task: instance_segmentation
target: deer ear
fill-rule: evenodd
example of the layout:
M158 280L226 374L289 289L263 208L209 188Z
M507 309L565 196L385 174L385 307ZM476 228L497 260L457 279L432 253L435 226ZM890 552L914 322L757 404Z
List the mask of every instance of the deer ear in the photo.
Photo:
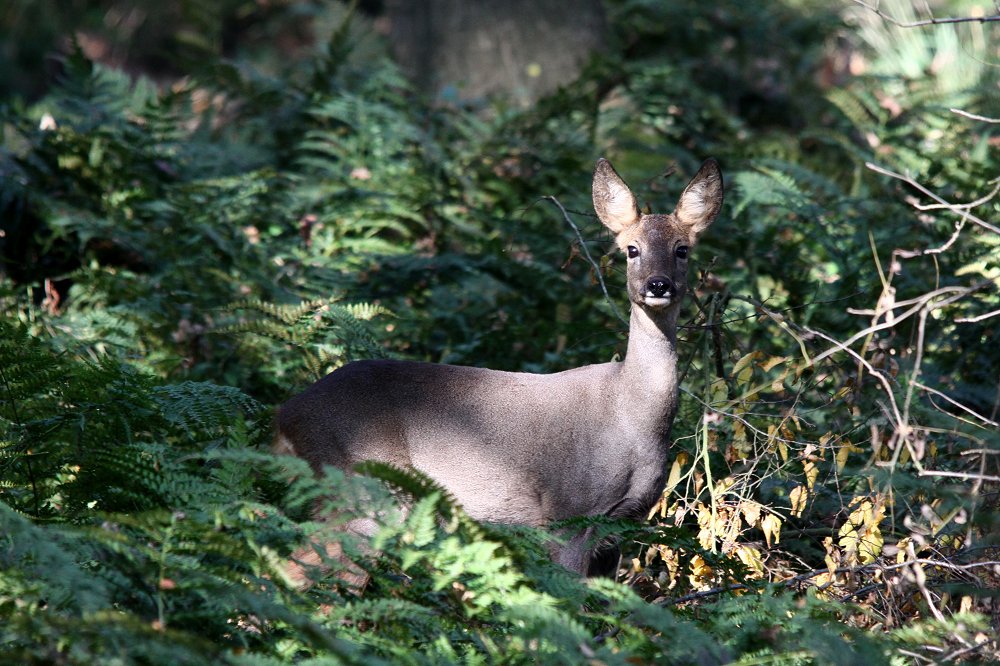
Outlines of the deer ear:
M674 214L683 226L687 228L692 242L712 223L720 211L723 201L723 179L718 163L715 159L710 158L704 162L698 172L685 188L680 197Z
M592 192L594 208L601 222L611 231L616 234L633 225L640 219L641 215L635 198L625 183L606 159L602 158L598 160L594 173Z

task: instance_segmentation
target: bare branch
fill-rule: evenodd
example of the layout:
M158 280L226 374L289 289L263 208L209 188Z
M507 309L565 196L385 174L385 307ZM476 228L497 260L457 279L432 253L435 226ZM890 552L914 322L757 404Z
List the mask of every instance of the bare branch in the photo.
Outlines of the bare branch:
M871 11L890 23L898 27L907 28L922 27L934 25L938 25L962 23L978 23L982 24L1000 21L1000 15L984 16L955 17L937 18L932 16L931 18L914 21L903 21L892 16L881 9L878 1L872 4L863 0L854 0L855 3Z
M926 391L942 398L946 401L968 413L987 424L996 427L1000 427L1000 424L974 411L958 402L941 392L914 380L914 385Z
M856 333L844 342L833 341L836 346L824 352L811 360L813 365L841 350L846 350L847 347L870 333L895 327L899 322L917 313L923 308L936 309L946 306L992 283L988 281L982 281L968 287L946 287L924 294L919 297L906 302L906 304L915 303L907 311L896 315L891 322L885 322L871 326ZM933 303L929 301L947 294L954 294L949 297ZM886 309L895 309L900 307L901 303ZM809 332L815 334L818 332L810 330Z
M565 220L572 228L576 234L579 244L583 251L586 259L590 264L594 270L606 300L610 307L613 313L623 324L628 325L628 321L621 313L610 296L606 287L601 271L600 266L593 258L579 228L572 220L566 210L558 200L553 196L545 196L541 199L549 201L555 205L561 212Z
M974 223L996 234L1000 234L1000 228L976 216L956 205L945 200L908 176L896 173L885 168L870 162L866 162L866 166L871 170L884 175L903 181L937 202L945 208L958 215L965 217Z
M893 255L905 259L928 255L939 254L948 250L957 240L961 232L965 225L966 218L964 217L956 221L954 232L944 244L936 248L920 250L911 250L897 249L893 251Z
M959 210L970 210L986 203L995 197L1000 190L1000 179L994 179L995 186L990 193L972 202L965 204L955 204L951 203L941 204L928 204L924 205L918 204L912 204L914 208L923 211L944 209Z
M1000 476L996 476L957 472L926 470L920 470L918 473L919 476L942 477L958 478L965 480L975 479L976 480L994 482L1000 482Z
M995 310L990 312L975 316L969 317L957 318L953 321L957 323L973 323L989 319L996 316L1000 316L1000 310Z
M1000 123L1000 119L988 117L970 113L960 109L955 108L951 108L950 111L956 114L975 120L990 123Z

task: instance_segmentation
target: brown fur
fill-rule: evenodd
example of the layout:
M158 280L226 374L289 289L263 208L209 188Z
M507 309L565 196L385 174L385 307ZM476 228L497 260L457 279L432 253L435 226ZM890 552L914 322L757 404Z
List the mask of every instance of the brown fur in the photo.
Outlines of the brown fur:
M495 371L481 368L392 361L355 361L327 376L281 406L277 417L279 445L306 459L317 472L326 464L346 469L369 458L421 470L446 487L475 519L538 526L576 516L643 517L662 491L670 430L677 402L675 331L680 302L686 290L686 262L677 249L691 245L716 217L723 199L722 178L715 160L707 161L683 193L674 214L642 215L630 190L607 161L601 159L594 172L593 195L595 210L623 249L633 247L637 256L628 260L627 287L632 306L628 349L624 361L592 365L547 375ZM552 550L555 559L580 574L609 573L615 562L604 553L597 558L589 529Z

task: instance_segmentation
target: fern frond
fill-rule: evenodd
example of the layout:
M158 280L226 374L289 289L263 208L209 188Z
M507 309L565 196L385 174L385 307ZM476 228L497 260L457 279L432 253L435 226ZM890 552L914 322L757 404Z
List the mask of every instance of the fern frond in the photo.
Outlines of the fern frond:
M237 415L241 414L251 417L261 410L264 406L235 387L224 386L207 382L189 382L176 383L155 388L152 396L159 409L162 416L167 422L188 432L199 431L220 431L230 426Z

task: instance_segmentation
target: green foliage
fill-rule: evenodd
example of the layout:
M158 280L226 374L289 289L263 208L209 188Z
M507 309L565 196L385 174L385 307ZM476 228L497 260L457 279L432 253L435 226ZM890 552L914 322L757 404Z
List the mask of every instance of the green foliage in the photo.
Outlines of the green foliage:
M815 3L661 2L617 0L608 4L612 44L580 77L527 111L495 107L480 114L418 98L369 33L334 10L327 43L294 57L243 57L231 43L232 21L246 19L246 44L259 44L320 10L312 3L243 3L139 5L150 42L129 47L141 62L156 43L172 50L184 76L154 82L90 61L82 44L64 56L57 84L31 102L11 99L0 110L0 660L13 663L883 663L913 653L933 659L995 656L988 596L996 586L997 366L998 253L995 130L997 69L988 66L993 22L896 29L868 9ZM667 487L649 525L584 516L546 530L477 524L434 482L418 473L376 464L315 479L303 462L269 456L270 406L353 358L400 357L546 372L607 360L621 347L623 330L596 284L597 270L622 304L621 270L590 211L589 170L600 154L608 155L652 209L668 209L703 157L718 156L728 181L724 214L696 250L691 301L679 334L684 389ZM619 580L580 580L548 560L548 539L583 527L625 544ZM34 12L50 3L15 2L0 11L0 24ZM371 539L343 531L350 520L375 518ZM910 4L879 5L901 21L914 19ZM535 204L556 194L581 234L553 206ZM35 33L45 41L61 30L54 19ZM97 20L75 3L82 30Z

